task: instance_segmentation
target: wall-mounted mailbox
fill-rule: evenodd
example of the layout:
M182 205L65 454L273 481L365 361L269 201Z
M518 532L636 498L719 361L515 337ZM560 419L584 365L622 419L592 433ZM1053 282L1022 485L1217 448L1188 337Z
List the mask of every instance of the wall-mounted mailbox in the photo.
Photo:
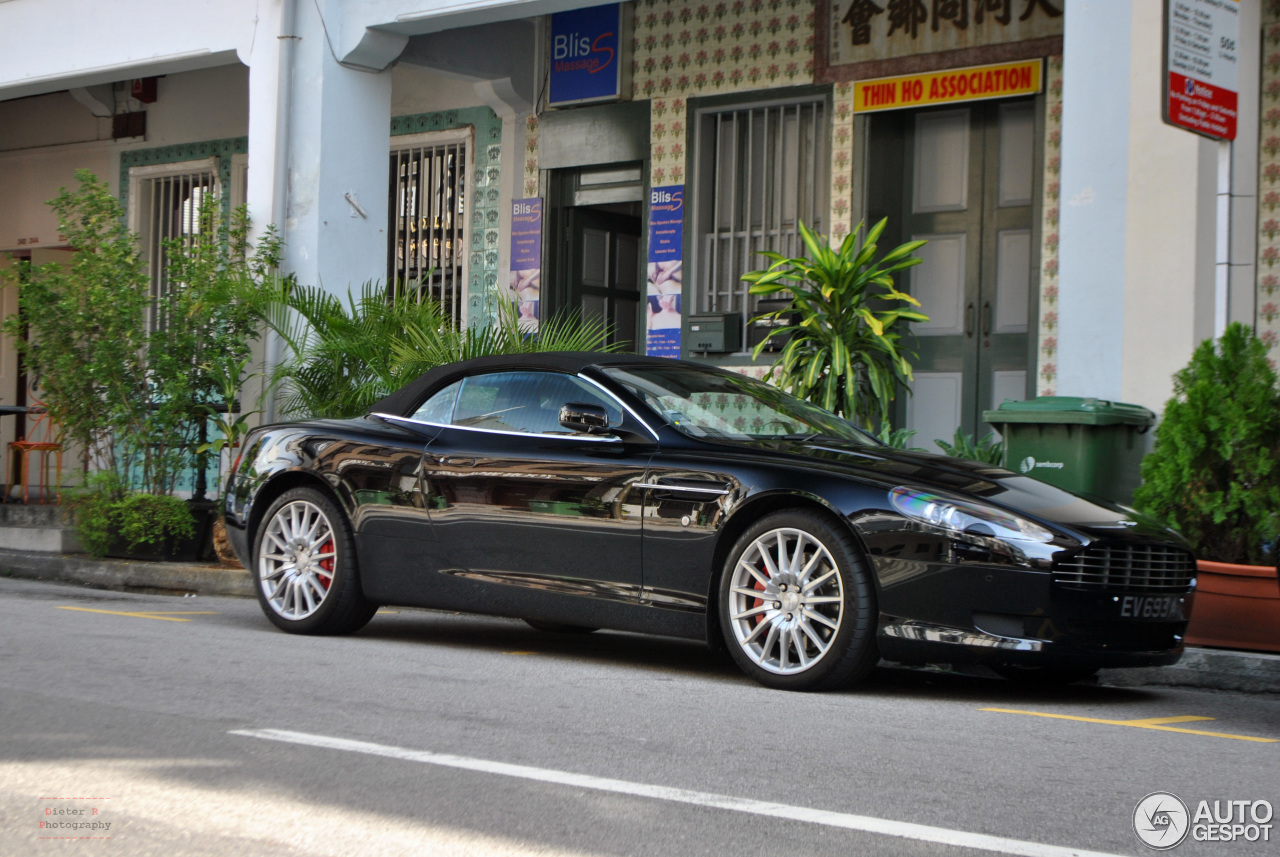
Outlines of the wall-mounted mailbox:
M687 350L702 353L729 353L738 352L741 348L742 321L739 313L710 314L692 315L688 317L685 341Z
M773 330L798 324L800 319L799 313L791 312L775 317L765 318L760 316L777 311L786 310L793 302L789 299L763 299L758 302L756 315L752 316L748 329L748 347L752 349L766 338ZM765 351L778 351L785 347L791 337L789 333L772 336L765 347Z

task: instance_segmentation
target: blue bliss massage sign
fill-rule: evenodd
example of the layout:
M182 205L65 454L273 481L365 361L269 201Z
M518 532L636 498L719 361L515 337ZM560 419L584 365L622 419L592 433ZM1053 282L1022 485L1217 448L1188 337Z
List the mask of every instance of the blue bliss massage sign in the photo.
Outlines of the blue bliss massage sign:
M551 15L551 60L549 101L552 106L618 99L622 80L620 41L622 26L622 4L612 4L558 13Z

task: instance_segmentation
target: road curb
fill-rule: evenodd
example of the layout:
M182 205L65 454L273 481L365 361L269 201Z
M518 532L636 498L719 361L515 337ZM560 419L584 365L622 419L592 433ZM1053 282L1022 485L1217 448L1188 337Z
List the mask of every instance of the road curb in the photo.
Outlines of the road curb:
M75 583L119 591L139 590L253 598L255 594L251 576L246 569L230 569L213 564L199 565L91 558L85 555L47 553L0 549L0 574L25 579ZM1200 688L1249 693L1280 693L1280 655L1190 647L1175 666L1100 671L1099 684L1116 687L1164 686Z
M89 557L85 555L0 550L0 574L23 579L76 583L117 591L145 590L218 596L255 597L252 579L247 570L225 568L215 564L194 564L149 562Z
M1099 675L1099 684L1120 687L1159 686L1189 687L1253 693L1280 693L1280 655L1195 647L1188 647L1181 660L1173 666L1117 670L1103 670Z

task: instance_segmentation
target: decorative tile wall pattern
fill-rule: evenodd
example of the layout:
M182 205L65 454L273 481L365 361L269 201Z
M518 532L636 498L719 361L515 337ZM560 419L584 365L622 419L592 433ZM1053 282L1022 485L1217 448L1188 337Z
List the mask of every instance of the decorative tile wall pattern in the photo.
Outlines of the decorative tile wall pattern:
M1259 225L1257 270L1258 274L1255 323L1256 332L1269 345L1273 367L1280 356L1280 235L1280 2L1271 0L1263 5L1263 38L1261 142L1259 149L1258 221Z
M1059 222L1063 73L1063 57L1051 57L1048 61L1046 100L1042 218L1042 231L1039 312L1039 359L1036 390L1039 396L1055 396L1057 367L1059 278L1058 274Z
M686 100L682 96L669 99L664 97L651 99L651 185L656 186L683 184L685 180L687 130L685 126Z
M539 172L539 119L537 114L528 114L525 120L524 153L524 175L523 184L524 198L531 198L539 196L540 187Z
M688 130L685 125L686 98L811 83L813 76L814 22L816 7L813 0L720 0L714 3L697 0L639 0L635 14L633 50L633 98L651 98L651 183L656 186L684 183Z
M636 97L651 98L705 95L812 82L815 4L812 0L721 0L712 3L701 0L639 0L635 13L633 82Z
M851 193L853 170L853 141L852 137L854 96L852 83L844 82L834 85L832 114L831 207L829 216L831 244L838 246L852 228Z
M474 154L469 177L467 205L471 208L471 244L468 271L468 323L484 323L485 319L492 320L496 311L501 213L500 208L502 121L488 106L471 108L394 117L391 123L391 137L396 136L469 127L474 127Z

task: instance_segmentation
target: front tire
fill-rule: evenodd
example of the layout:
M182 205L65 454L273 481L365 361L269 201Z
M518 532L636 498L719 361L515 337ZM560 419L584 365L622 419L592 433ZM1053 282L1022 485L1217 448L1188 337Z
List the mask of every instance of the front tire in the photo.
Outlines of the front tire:
M251 563L258 600L267 618L281 630L296 634L329 635L351 633L365 626L375 613L378 606L365 599L361 590L352 534L343 514L328 497L316 489L303 487L286 491L269 507L255 535Z
M722 573L719 600L720 623L729 652L742 670L767 687L800 691L821 690L848 685L865 676L879 660L875 644L877 612L871 574L850 534L826 517L810 511L788 511L769 514L749 528L732 547Z

